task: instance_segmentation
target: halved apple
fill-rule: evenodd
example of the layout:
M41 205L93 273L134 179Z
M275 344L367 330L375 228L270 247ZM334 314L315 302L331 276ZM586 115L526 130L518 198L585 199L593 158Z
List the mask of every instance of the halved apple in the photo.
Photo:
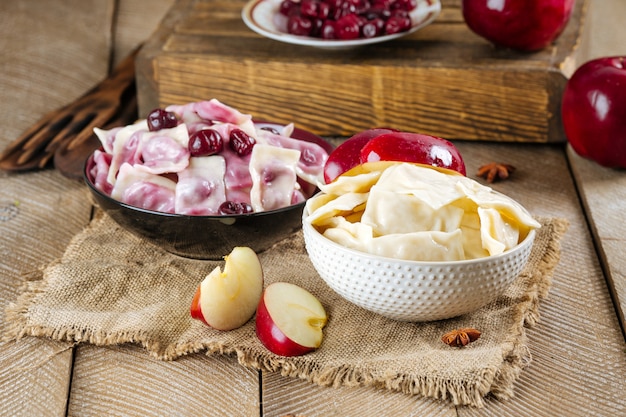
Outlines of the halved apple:
M264 291L258 306L256 316L256 332L259 339L267 349L278 355L285 356L299 356L310 352L316 349L321 345L323 337L322 330L328 320L325 310L319 300L309 292L301 287L290 283L282 282L277 282L269 285Z
M223 272L217 267L207 275L197 288L192 301L190 311L192 317L201 321L213 328L220 330L231 330L242 326L254 315L263 291L263 271L259 260L255 252L247 247L235 247L229 255L225 256L225 264Z

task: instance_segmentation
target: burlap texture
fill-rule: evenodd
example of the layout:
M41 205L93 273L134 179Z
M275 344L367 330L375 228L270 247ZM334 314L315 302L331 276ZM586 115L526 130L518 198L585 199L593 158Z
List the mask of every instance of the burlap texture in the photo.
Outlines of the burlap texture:
M308 380L323 386L370 386L450 401L458 405L484 406L484 396L490 394L505 400L513 395L513 385L523 367L531 360L525 337L525 326L534 324L538 318L538 302L548 294L553 270L559 259L559 242L567 227L566 221L558 219L543 219L527 267L503 296L477 312L453 319L418 324L392 321L357 307L339 297L318 277L307 256L300 231L259 255L265 274L265 285L277 281L288 281L306 288L320 299L329 316L321 349L300 357L286 358L273 355L256 339L254 318L241 328L227 332L216 331L189 317L189 306L198 283L220 262L185 259L165 252L123 230L107 215L99 213L89 226L72 240L62 258L46 267L39 279L27 282L24 292L7 310L6 319L9 324L5 339L12 340L28 335L75 342L87 342L98 345L138 343L158 359L173 360L183 355L204 351L208 354L236 355L240 363L245 366ZM451 348L439 340L446 331L462 327L473 327L482 331L482 338L463 348Z

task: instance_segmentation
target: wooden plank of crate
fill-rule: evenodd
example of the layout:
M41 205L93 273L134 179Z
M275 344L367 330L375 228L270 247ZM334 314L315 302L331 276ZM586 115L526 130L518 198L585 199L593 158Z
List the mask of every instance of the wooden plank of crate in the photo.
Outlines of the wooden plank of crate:
M0 2L0 47L2 51L0 117L3 133L0 137L0 147L4 148L44 114L73 100L106 75L111 40L110 33L114 1L83 0L51 1ZM0 329L2 334L9 327L5 320L5 307L16 300L26 282L36 276L39 269L60 256L69 240L89 221L91 207L80 184L62 177L57 171L48 170L38 173L14 175L0 172L0 208L2 212L0 248ZM65 415L70 384L73 351L70 344L51 341L47 339L26 338L21 340L0 343L0 415L21 416Z
M395 41L347 50L331 51L286 44L263 38L247 28L240 17L244 1L181 0L176 3L159 29L146 45L137 61L140 111L145 113L156 106L215 98L260 118L286 122L294 121L301 127L323 135L350 135L359 130L382 125L428 133L452 139L487 140L513 142L538 142L563 141L558 108L567 73L579 62L584 52L582 40L587 0L577 2L572 20L555 44L541 51L531 54L496 48L470 31L462 20L459 0L443 0L443 13L433 24L413 34Z

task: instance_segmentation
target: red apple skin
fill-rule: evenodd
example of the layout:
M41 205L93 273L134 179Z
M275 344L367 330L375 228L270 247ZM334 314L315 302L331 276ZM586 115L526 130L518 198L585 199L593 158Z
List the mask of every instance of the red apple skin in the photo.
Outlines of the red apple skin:
M257 336L263 345L269 350L275 354L286 357L299 356L303 355L315 350L315 348L303 346L291 340L276 326L269 313L265 304L263 295L256 310L256 332Z
M208 326L208 324L205 319L202 313L200 305L200 299L201 291L200 286L198 286L195 293L191 303L190 312L191 317L195 319L199 320Z
M536 51L546 47L561 34L570 19L575 0L462 0L462 11L466 23L473 32L499 46L506 47L522 51Z
M466 170L464 161L459 151L451 142L435 136L406 132L395 132L381 135L371 140L361 149L360 158L361 163L384 161L393 161L419 163L453 170L465 176Z
M567 82L562 99L561 110L562 121L566 136L573 149L581 156L592 160L603 166L613 168L626 168L626 57L599 57L586 63L579 67Z
M327 160L323 172L325 182L328 184L345 172L360 164L359 155L363 146L373 138L385 133L398 131L390 128L373 128L357 133L342 143L332 151Z

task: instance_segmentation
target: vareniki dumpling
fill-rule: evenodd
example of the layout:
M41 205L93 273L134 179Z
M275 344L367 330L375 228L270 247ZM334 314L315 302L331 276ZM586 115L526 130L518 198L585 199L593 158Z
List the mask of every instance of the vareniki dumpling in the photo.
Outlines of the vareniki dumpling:
M340 177L333 183L320 186L322 193L309 200L307 207L309 214L305 221L309 222L327 237L343 246L381 256L410 260L433 261L448 261L472 259L499 254L517 245L531 229L540 227L539 223L517 202L469 178L460 175L445 173L429 167L406 163L397 163L377 173L369 172L349 177Z

